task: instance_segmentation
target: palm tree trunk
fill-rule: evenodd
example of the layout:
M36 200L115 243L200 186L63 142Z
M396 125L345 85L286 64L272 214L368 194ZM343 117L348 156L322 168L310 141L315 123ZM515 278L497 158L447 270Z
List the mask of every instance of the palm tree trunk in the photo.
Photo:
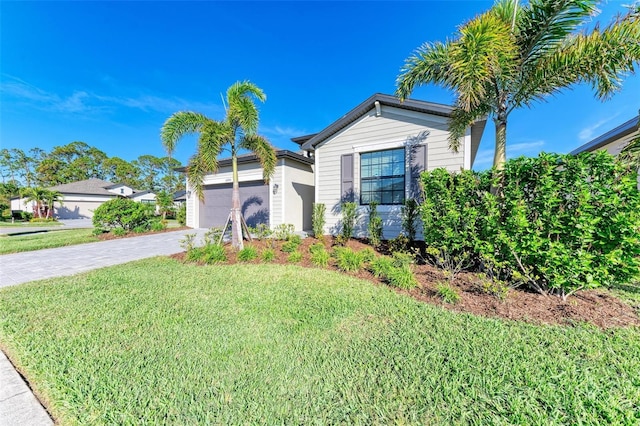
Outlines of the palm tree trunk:
M233 176L232 199L232 208L231 212L232 216L232 245L236 250L243 250L242 226L241 219L240 198L237 159L235 152L232 152L232 170Z
M497 170L502 170L506 161L506 137L507 121L506 112L499 112L494 120L495 124L495 148L493 165Z

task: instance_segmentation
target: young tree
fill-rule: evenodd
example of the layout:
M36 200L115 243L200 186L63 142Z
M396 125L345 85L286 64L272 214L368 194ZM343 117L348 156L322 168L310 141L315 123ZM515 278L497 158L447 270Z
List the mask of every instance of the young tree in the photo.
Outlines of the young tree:
M635 71L634 67L640 60L640 6L633 6L625 16L619 16L603 30L598 25L590 32L577 32L596 12L597 0L532 0L518 7L518 0L500 0L489 10L460 27L458 38L447 42L427 43L418 48L407 60L397 79L397 97L406 99L417 85L433 83L452 90L456 93L455 109L450 120L450 147L456 151L459 147L459 141L468 126L480 117L493 115L496 131L494 166L501 169L506 159L506 136L508 116L514 109L527 106L578 83L588 83L594 88L597 97L605 100L621 87L622 76Z
M206 173L215 173L218 168L218 156L227 145L231 153L233 182L231 211L232 223L232 245L239 250L243 247L237 157L239 150L251 151L258 157L263 169L263 176L266 182L273 175L276 163L276 155L274 149L266 138L257 134L259 117L254 98L262 102L266 101L266 96L260 88L248 81L234 83L226 92L227 106L225 119L217 121L207 117L200 113L183 111L175 113L165 122L161 130L161 139L170 157L178 141L186 134L199 133L197 150L187 166L187 177L195 193L203 200L203 183Z
M55 203L59 203L62 207L62 203L63 195L59 191L51 190L45 190L43 194L43 200L42 200L47 219L48 218L53 218L53 214L55 205Z
M43 211L43 207L46 203L46 199L48 191L47 189L40 187L27 187L21 189L21 197L25 198L27 202L31 202L35 203L34 213L34 217L38 218L42 218Z

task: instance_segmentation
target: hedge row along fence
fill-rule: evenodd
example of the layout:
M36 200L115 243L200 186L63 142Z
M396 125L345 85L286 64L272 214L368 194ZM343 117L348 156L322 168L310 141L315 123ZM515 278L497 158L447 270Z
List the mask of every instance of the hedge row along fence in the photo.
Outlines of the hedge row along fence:
M453 173L440 169L421 174L425 200L420 207L425 243L446 257L467 260L472 269L483 272L514 287L525 285L540 293L558 295L564 298L578 290L629 282L640 275L640 193L637 187L637 172L618 162L609 154L601 152L577 155L542 154L536 158L519 158L508 161L502 171L492 170L480 173L469 171Z

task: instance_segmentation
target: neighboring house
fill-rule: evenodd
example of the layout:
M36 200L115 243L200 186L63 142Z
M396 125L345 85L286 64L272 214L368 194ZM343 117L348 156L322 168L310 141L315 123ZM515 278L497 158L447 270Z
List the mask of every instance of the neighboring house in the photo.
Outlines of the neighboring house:
M313 159L286 150L276 152L277 161L274 174L267 185L264 181L262 168L256 156L252 154L238 156L238 173L242 213L248 225L253 227L263 222L273 227L284 223L293 224L297 231L311 229L311 217L314 192ZM186 194L187 214L186 225L193 228L207 228L224 226L229 216L231 207L232 181L231 159L221 159L217 173L206 175L204 179L204 200L200 201L191 188L187 179ZM186 171L182 167L179 171Z
M591 152L601 150L605 150L615 156L619 155L622 150L634 139L640 136L640 130L638 126L640 115L638 115L633 118L570 152L570 154L575 155L584 152ZM638 172L638 186L640 189L640 169Z
M341 227L341 203L354 200L358 205L359 220L356 230L357 236L366 236L368 204L373 200L379 203L378 210L383 220L383 238L395 238L401 231L401 207L407 198L420 196L419 176L421 171L443 168L453 171L472 168L487 119L479 120L468 128L457 153L449 149L449 137L448 123L453 107L434 103L412 100L399 101L396 97L380 94L375 94L319 133L294 139L304 151L314 152L315 202L326 204L326 218L325 233L338 234Z
M155 202L155 194L148 191L137 192L132 188L123 184L117 184L99 179L93 178L86 180L53 186L46 189L60 192L62 195L62 203L56 202L54 208L54 216L59 219L67 219L92 218L94 210L105 202L118 197L126 197L142 202ZM33 212L33 203L27 203L25 198L11 198L11 210Z
M401 102L391 95L375 94L319 133L291 139L301 146L302 154L278 150L275 174L268 184L263 184L262 169L254 154L238 157L241 204L245 219L250 226L266 222L271 228L284 223L293 224L296 231L310 231L313 201L326 205L326 220L325 233L337 234L340 228L341 202L351 200L358 203L360 217L357 230L359 236L366 236L366 212L370 201L379 201L378 210L383 218L385 238L394 238L401 230L400 208L407 198L419 196L419 175L420 171L443 167L455 171L472 167L487 119L479 120L470 127L461 141L459 152L455 153L448 148L448 120L453 110L451 106L412 100ZM205 176L204 202L200 203L187 182L187 226L194 227L224 226L229 216L231 204L231 160L220 160L218 173Z
M185 190L179 190L181 191L177 191L173 194L173 198L174 206L177 208L181 207L186 201L187 196Z

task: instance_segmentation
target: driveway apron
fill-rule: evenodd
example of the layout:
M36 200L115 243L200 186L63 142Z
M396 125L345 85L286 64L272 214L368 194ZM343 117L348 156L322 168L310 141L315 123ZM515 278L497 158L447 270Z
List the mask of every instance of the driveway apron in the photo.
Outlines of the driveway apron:
M31 281L62 276L67 276L99 268L125 263L136 260L157 256L168 255L184 251L180 244L180 240L187 234L197 234L196 241L202 239L206 229L188 229L134 237L126 238L27 252L4 255L0 255L0 287L15 285Z

